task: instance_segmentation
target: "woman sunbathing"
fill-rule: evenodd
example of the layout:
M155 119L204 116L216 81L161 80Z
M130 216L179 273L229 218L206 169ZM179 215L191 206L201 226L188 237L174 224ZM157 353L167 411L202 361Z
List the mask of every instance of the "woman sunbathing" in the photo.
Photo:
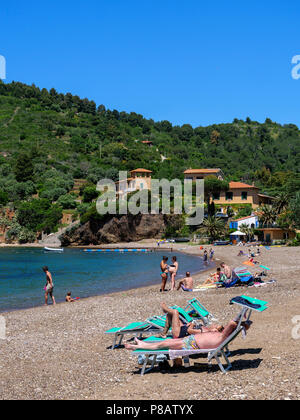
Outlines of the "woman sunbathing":
M161 305L163 312L167 314L166 320L165 327L163 331L160 335L160 337L165 338L167 337L167 334L170 328L172 328L172 333L173 339L182 338L187 337L185 336L201 333L201 332L216 331L222 330L224 328L221 326L213 326L207 327L201 326L200 328L196 328L196 326L193 322L184 324L180 319L179 312L175 309L170 308L163 302Z
M182 338L171 339L167 339L161 342L157 343L146 342L139 340L135 337L135 344L125 344L125 348L128 350L136 350L140 349L147 350L158 350L162 349L177 350L185 350L214 349L221 345L224 340L229 337L231 333L235 330L238 324L238 320L233 320L228 323L222 331L209 331L195 334ZM241 324L247 331L250 327L250 322L246 321Z
M220 281L221 271L221 269L219 268L217 268L217 272L215 273L211 273L209 278L202 284L206 285L215 284L215 283Z

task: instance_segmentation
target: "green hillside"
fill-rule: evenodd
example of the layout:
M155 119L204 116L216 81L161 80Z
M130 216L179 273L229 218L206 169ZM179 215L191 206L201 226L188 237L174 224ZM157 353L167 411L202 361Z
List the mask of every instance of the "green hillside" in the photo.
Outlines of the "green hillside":
M18 209L36 194L43 200L41 214L47 210L49 218L54 217L52 222L31 224L30 230L53 228L59 215L51 217L51 203L57 202L57 208L77 208L78 204L70 193L73 187L74 179L80 178L88 180L91 184L86 192L86 204L79 205L81 214L87 209L89 198L93 197L93 185L102 177L117 179L118 170L130 170L140 167L151 169L155 178L182 178L183 171L188 168L198 168L221 167L227 180L241 180L245 182L254 182L268 193L276 194L287 189L291 191L300 189L300 130L293 124L281 125L268 119L262 124L249 120L235 120L231 123L192 128L190 125L174 126L168 121L155 122L135 113L129 113L106 109L104 105L97 107L94 102L68 94L59 94L55 89L47 90L14 82L10 84L0 83L0 205L9 204ZM142 140L152 140L153 148L143 144ZM42 218L36 217L40 223Z

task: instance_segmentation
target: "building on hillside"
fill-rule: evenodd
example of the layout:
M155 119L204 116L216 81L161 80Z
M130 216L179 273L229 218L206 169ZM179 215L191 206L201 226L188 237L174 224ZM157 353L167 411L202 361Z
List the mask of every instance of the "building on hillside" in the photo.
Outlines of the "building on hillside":
M273 199L272 197L262 194L260 194L258 187L240 182L233 182L235 181L229 183L229 190L226 192L223 191L213 196L213 200L216 205L226 206L227 207L233 205L243 205L247 204L252 206L253 209L255 209L262 205L271 203Z
M246 225L251 228L258 228L259 226L259 220L257 215L252 215L250 216L241 218L234 220L233 219L230 223L230 229L232 229L239 230L239 229L242 225Z
M219 168L215 168L217 169L187 169L184 173L184 179L187 180L191 180L195 181L198 179L204 179L209 176L216 176L218 179L223 180L224 178L223 171Z
M276 227L276 225L271 225L267 227L262 227L258 230L261 232L263 242L264 242L268 244L274 244L277 242L286 242L284 241L295 239L296 235L297 235L297 231L289 230L285 230L279 227Z
M144 140L146 141L142 141L142 144L149 146L147 147L152 147L153 146L153 142L148 140Z
M125 181L120 181L116 182L117 192L118 195L122 195L126 193L129 193L142 190L151 190L152 171L142 168L130 171L131 176Z

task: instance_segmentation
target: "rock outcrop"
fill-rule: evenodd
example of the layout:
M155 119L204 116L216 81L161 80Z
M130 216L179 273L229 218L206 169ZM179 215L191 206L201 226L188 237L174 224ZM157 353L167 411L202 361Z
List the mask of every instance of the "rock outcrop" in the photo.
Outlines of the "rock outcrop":
M88 222L78 227L66 231L60 238L63 246L90 245L96 245L112 243L138 241L143 239L156 238L160 238L166 229L166 222L163 215L139 214L135 216L131 215L126 215L118 217L112 217L111 219L101 226L95 226Z

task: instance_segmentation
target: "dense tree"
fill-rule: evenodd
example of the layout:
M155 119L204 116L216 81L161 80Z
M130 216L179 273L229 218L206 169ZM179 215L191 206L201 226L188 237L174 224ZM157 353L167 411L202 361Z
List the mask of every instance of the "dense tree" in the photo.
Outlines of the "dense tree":
M27 154L23 153L18 156L14 170L17 182L25 182L32 179L33 177L34 169L31 157Z

